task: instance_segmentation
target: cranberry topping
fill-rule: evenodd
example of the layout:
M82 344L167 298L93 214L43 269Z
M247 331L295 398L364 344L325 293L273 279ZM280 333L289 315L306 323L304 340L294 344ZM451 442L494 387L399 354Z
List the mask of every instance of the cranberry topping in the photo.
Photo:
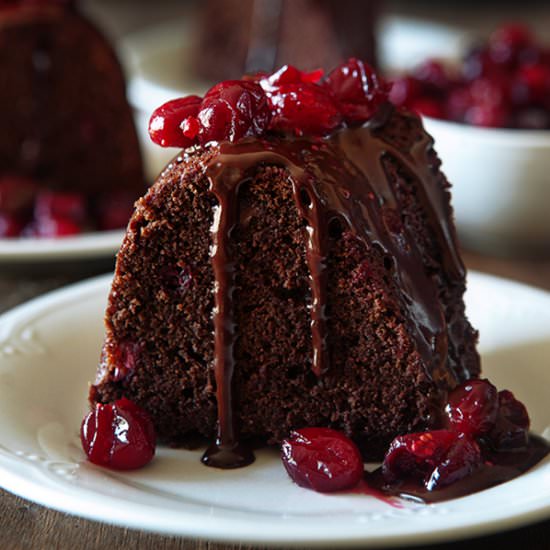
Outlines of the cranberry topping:
M326 85L336 100L347 123L361 123L367 121L388 98L389 87L374 71L370 66L355 58L351 58L331 72L327 77Z
M271 128L291 131L298 135L308 134L321 135L329 133L337 128L342 122L343 117L333 97L325 90L317 85L309 83L294 83L280 85L275 91L269 92L268 96L273 115Z
M448 416L449 425L452 430L474 436L486 434L495 426L498 414L499 402L497 389L487 379L482 380L471 380L464 383L451 392L448 399L448 403L445 410Z
M211 141L218 141L226 139L233 142L245 136L261 135L268 127L271 115L266 96L259 84L254 82L233 80L222 82L211 88L204 97L197 115L198 123L198 137L199 143L204 144Z
M156 439L154 427L148 413L126 398L122 398L113 404L96 404L95 408L86 415L81 425L81 440L83 448L91 462L98 465L120 470L129 470L139 468L150 462L154 456Z
M348 438L339 432L326 428L304 428L292 432L289 438L285 439L282 444L282 460L288 474L297 485L320 492L333 492L351 488L357 485L363 477L364 470L361 455L355 444Z
M437 61L428 60L409 75L396 79L389 99L397 106L404 106L425 115L485 127L505 127L531 129L550 129L550 49L537 43L527 28L521 25L513 24L498 29L485 44L478 45L467 52L458 71Z
M151 140L164 147L187 147L193 145L226 140L233 142L248 136L260 137L269 132L286 132L302 135L325 136L345 124L360 124L366 122L388 98L389 87L366 63L352 58L337 68L323 81L323 71L302 72L295 67L287 65L271 74L262 73L241 79L222 82L210 89L203 98L191 96L171 101L158 108L152 115L149 126Z
M149 134L153 142L163 147L168 147L170 146L183 148L192 145L194 136L188 137L182 132L182 124L189 117L196 117L199 110L202 99L194 95L172 100L164 104L155 110L150 118L149 127Z

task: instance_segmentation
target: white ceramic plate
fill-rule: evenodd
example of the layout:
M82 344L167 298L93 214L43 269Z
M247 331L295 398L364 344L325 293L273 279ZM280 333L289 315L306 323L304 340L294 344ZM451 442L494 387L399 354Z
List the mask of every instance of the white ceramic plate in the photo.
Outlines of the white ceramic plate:
M55 239L40 239L34 238L16 239L0 239L0 263L6 262L13 263L30 263L48 261L56 261L114 257L122 242L125 230L113 230L100 232L86 233L72 237L66 237Z
M184 536L263 544L324 546L353 546L408 545L437 540L448 540L506 529L550 516L550 460L546 460L527 473L510 482L468 497L433 505L405 503L398 509L367 495L321 495L295 486L285 474L275 451L261 450L254 465L240 470L220 471L206 468L198 461L202 452L160 448L153 464L135 473L117 473L95 467L85 461L78 440L79 423L86 410L87 384L94 376L103 334L102 319L111 276L103 276L50 294L22 306L0 318L0 483L5 489L52 508L119 525ZM528 406L536 433L550 432L550 405L548 401L550 340L550 294L504 280L470 273L467 303L471 319L481 333L481 347L485 372L499 387L512 389Z

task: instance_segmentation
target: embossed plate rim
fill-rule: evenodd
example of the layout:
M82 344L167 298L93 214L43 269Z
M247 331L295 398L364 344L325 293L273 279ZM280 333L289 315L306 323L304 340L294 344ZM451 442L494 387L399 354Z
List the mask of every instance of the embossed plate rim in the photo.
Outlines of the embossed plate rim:
M337 502L328 497L308 492L293 485L281 475L277 480L293 502L330 503L326 512L311 516L286 514L276 507L272 513L245 510L240 503L250 487L237 496L228 508L197 495L195 501L184 495L169 508L161 491L157 496L148 484L144 491L138 477L104 471L82 462L83 455L77 446L76 429L67 436L59 426L60 435L68 441L67 451L61 457L11 448L10 428L26 428L24 424L0 417L0 486L14 493L49 507L95 520L162 533L227 541L290 546L397 546L456 539L507 529L550 516L550 472L549 461L511 482L482 493L435 506L406 505L404 509L383 508L381 512L360 510L368 497L357 495L335 498L344 503L340 511L330 512ZM33 365L55 361L61 351L49 347L39 324L61 323L57 317L71 311L73 316L91 306L98 316L103 307L112 275L109 274L56 291L23 305L0 317L0 347L5 352L0 358L0 373L13 362L19 369L14 376L22 376L27 361L33 361ZM475 297L484 296L487 289L497 287L504 300L515 301L526 317L535 310L550 318L550 294L515 283L488 276L470 273L470 284ZM187 456L189 452L161 449L158 465L167 459ZM272 459L261 454L253 474L268 470ZM516 495L515 507L522 510L507 510L502 502L512 494ZM205 469L205 474L225 482L226 476ZM45 425L56 436L56 422ZM245 477L237 482L244 487L251 482ZM498 505L495 513L486 502ZM84 398L85 390L74 388ZM19 346L12 345L14 333ZM83 484L83 480L96 486L92 488ZM353 512L346 513L346 506L352 506ZM6 344L14 349L6 354ZM155 471L154 462L148 474Z

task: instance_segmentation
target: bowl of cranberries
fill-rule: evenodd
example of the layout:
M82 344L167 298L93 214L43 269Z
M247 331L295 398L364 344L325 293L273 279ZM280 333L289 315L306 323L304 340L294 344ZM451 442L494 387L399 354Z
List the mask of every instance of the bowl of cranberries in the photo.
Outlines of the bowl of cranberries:
M453 185L453 202L458 230L464 243L473 248L500 253L535 252L550 252L550 219L545 211L550 194L550 62L550 46L541 44L528 28L519 24L508 24L494 31L487 40L470 48L460 60L428 60L409 73L394 79L390 98L396 105L411 109L423 115L426 128L433 135L444 170Z

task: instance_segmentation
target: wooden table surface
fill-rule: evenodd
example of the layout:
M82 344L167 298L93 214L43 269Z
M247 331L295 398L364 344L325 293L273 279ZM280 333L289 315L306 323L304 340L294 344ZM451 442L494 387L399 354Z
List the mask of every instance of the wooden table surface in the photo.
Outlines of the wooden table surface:
M50 510L0 490L0 550L5 549L13 550L43 548L67 549L140 548L211 550L245 549L249 546L217 544L156 535L93 522ZM74 271L68 266L52 266L45 274L43 269L20 269L10 272L5 267L0 267L0 312L44 292L87 277L108 271L111 267L109 262L93 263ZM465 548L474 550L492 548L506 549L539 550L550 548L550 520L508 532L472 540L432 546L433 549L450 550ZM466 264L471 268L515 279L550 290L550 261L506 260L484 257L470 253L465 255Z

